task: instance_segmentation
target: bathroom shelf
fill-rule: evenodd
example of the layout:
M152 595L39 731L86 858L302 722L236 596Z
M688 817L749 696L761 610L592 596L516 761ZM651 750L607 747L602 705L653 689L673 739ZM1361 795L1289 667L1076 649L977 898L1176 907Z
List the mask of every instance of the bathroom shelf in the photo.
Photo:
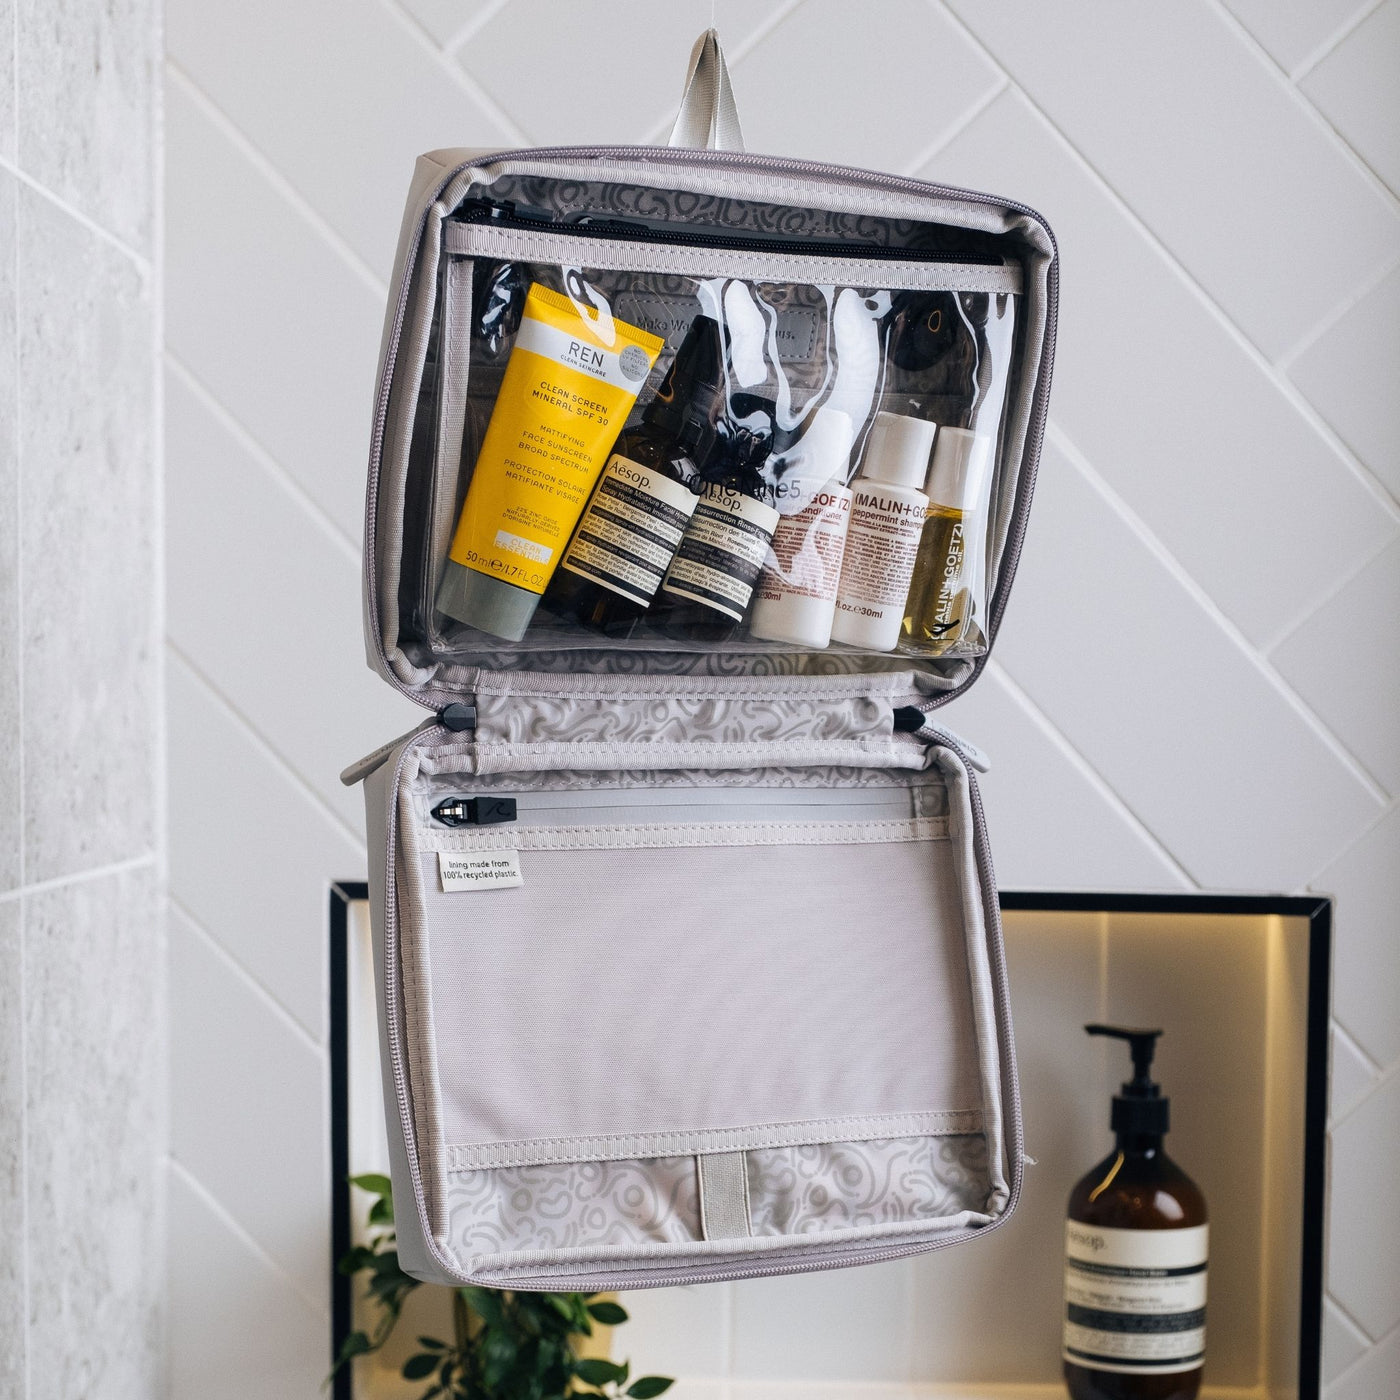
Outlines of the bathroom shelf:
M1331 904L1315 896L1005 892L1001 892L1030 1166L1016 1216L984 1242L833 1276L848 1284L853 1314L882 1321L858 1304L880 1270L898 1270L912 1329L911 1383L834 1381L811 1365L820 1340L801 1333L805 1311L747 1283L733 1285L732 1311L759 1307L793 1362L778 1384L770 1356L762 1379L742 1373L742 1357L727 1378L683 1374L678 1400L985 1400L1065 1400L1059 1369L1064 1204L1072 1183L1110 1150L1109 1100L1123 1076L1123 1054L1084 1035L1085 1022L1104 1020L1164 1026L1155 1069L1173 1104L1168 1149L1205 1191L1212 1229L1205 1400L1317 1400L1320 1388ZM379 1170L383 1136L364 886L344 883L332 891L333 1226L337 1256L351 1239L348 1171ZM632 1294L633 1321L618 1340L622 1352L643 1353L662 1371L673 1332L653 1335L646 1294ZM396 1400L419 1393L381 1366L354 1388L343 1375L333 1400ZM419 1332L440 1332L429 1290L421 1290L401 1328L408 1346ZM335 1336L351 1327L350 1292L339 1277L333 1283ZM699 1307L685 1318L688 1352L702 1328L719 1326L720 1309Z

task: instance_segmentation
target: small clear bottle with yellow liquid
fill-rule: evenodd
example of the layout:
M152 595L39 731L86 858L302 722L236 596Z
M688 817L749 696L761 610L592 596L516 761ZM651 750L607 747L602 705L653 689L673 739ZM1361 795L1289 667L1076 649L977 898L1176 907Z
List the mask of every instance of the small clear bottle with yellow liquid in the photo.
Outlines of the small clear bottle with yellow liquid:
M918 549L918 558L905 609L901 638L905 649L936 656L975 656L985 651L986 534L994 438L970 429L939 427L926 491L930 502Z

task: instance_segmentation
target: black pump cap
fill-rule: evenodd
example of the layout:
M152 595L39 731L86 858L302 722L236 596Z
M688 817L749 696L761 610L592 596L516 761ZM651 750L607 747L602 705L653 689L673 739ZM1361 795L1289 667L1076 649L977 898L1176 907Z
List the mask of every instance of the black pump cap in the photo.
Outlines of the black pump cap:
M712 318L700 314L691 324L655 394L642 413L643 421L674 438L680 437L688 424L713 425L722 412L724 399L724 344L720 325Z
M1133 1078L1122 1085L1122 1092L1112 1099L1111 1127L1118 1136L1161 1136L1169 1130L1169 1099L1161 1094L1160 1086L1151 1079L1150 1072L1157 1040L1164 1032L1160 1029L1141 1029L1094 1023L1084 1026L1088 1034L1117 1038L1128 1042L1134 1069Z

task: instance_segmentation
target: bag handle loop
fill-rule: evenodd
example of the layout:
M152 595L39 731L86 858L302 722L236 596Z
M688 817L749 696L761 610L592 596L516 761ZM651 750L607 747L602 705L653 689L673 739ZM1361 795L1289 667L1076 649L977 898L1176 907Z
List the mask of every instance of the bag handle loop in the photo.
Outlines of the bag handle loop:
M684 92L668 144L672 147L689 147L742 152L745 147L729 73L716 30L711 27L701 35L692 49Z

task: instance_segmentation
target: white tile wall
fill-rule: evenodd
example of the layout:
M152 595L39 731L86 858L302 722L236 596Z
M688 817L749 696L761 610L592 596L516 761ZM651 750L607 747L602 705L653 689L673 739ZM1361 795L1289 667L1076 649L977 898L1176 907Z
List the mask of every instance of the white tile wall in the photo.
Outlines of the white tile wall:
M1386 194L1341 156L1334 136L1314 121L1291 87L1243 43L1210 0L1182 0L1170 5L1104 5L1082 0L1049 6L999 5L990 0L953 0L953 6L1076 150L1162 241L1219 307L1269 356L1283 352L1369 273L1400 251L1400 214ZM1190 99L1183 101L1183 78L1188 74Z
M1286 72L1294 73L1322 50L1329 51L1339 35L1372 7L1374 0L1225 0L1227 7Z
M156 0L0 0L0 724L0 1394L7 1400L53 1400L78 1395L132 1399L163 1393L164 1165L166 1122L160 595L158 361L161 269L155 263L160 184L156 151L160 54Z
M1400 61L1400 2L1388 0L1366 18L1302 80L1302 89L1350 144L1392 191L1400 192L1400 104L1395 103L1394 80Z
M1400 528L1400 423L1395 406L1400 205L1392 191L1396 112L1385 46L1398 0L1186 0L1174 6L835 0L716 4L751 147L855 161L1011 193L1043 209L1062 240L1065 288L1050 451L1021 581L994 668L947 718L993 752L987 797L1003 883L1027 886L1320 888L1338 893L1335 1110L1341 1169L1359 1173L1395 1133L1400 923L1392 561ZM355 541L378 310L413 156L433 145L646 138L663 134L692 39L711 20L708 0L659 5L492 0L168 0L170 149L169 624L176 835L172 883L199 932L182 927L180 964L230 1020L185 1028L175 1054L217 1054L247 1094L276 1045L307 1072L320 1046L324 882L360 874L358 796L338 791L335 770L414 718L361 667ZM731 1378L728 1392L694 1382L694 1400L802 1394L906 1396L880 1345L916 1339L919 1374L934 1375L976 1342L935 1262L812 1280L639 1297L618 1345L648 1367ZM324 1309L297 1214L311 1198L292 1172L270 1205L224 1174L232 1161L259 1177L261 1144L227 1151L212 1120L190 1113L173 1182L175 1396L309 1394L324 1364ZM1332 1208L1329 1400L1379 1400L1396 1373L1396 1279L1372 1243L1382 1223L1362 1192L1336 1193ZM221 871L194 822L209 783L230 795L214 822ZM252 1323L271 1329L263 1355L241 1357L232 1338ZM305 1110L305 1081L277 1089L283 1118ZM1021 1017L1061 1013L1023 997Z
M1288 365L1288 375L1357 457L1376 476L1392 496L1400 496L1400 458L1395 445L1400 439L1400 398L1392 391L1400 378L1400 338L1394 331L1400 316L1400 269L1393 269L1375 286L1366 286L1359 297Z

